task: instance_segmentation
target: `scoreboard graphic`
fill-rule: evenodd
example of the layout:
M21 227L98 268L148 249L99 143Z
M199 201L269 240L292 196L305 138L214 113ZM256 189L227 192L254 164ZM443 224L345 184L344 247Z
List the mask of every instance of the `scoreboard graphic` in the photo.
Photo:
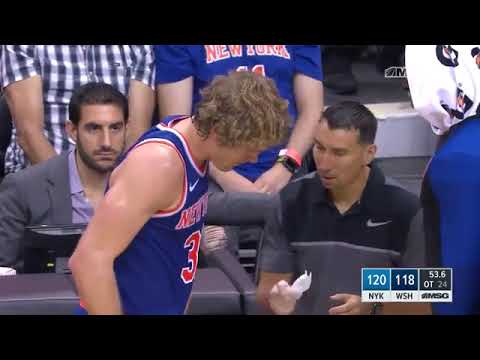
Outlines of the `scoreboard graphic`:
M452 298L453 272L451 268L362 268L362 302L452 302Z

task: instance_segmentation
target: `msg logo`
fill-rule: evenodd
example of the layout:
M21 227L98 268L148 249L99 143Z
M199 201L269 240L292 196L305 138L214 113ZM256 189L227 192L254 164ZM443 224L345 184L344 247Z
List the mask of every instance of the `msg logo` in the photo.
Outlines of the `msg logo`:
M385 70L384 74L385 78L407 78L406 68L405 67L401 67L393 66Z
M423 294L422 295L422 299L447 299L449 298L449 294L447 293L425 293Z

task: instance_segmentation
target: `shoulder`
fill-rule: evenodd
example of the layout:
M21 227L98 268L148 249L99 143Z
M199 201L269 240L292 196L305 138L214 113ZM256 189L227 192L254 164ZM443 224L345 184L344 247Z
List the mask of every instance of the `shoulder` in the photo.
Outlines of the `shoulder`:
M125 173L125 176L136 178L141 182L155 182L160 179L164 182L177 181L179 177L183 175L184 171L183 159L176 148L166 143L158 142L150 142L141 145L131 150L126 156L122 163L116 168L112 174L112 180L114 180L118 173Z
M290 182L280 193L280 199L282 203L287 206L292 206L298 203L304 199L311 198L312 196L320 191L323 191L323 187L317 176L317 173L314 171Z
M394 216L409 220L417 213L420 207L420 200L416 195L406 190L397 182L393 179L386 177L385 182L379 189L379 193L381 197L381 210Z
M15 182L21 184L30 183L34 184L39 182L38 181L42 179L46 179L49 175L53 174L54 175L61 170L66 170L68 163L68 157L67 153L63 153L65 154L58 155L51 158L50 159L39 164L33 165L21 170L6 176L5 180L9 179L9 181Z

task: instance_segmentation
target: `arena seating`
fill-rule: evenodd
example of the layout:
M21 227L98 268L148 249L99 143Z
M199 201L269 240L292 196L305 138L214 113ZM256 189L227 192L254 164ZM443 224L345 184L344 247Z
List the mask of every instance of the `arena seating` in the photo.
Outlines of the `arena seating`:
M0 315L14 314L19 315L72 315L79 301L72 279L70 275L47 273L49 274L23 274L0 277ZM217 268L207 268L198 270L193 288L191 302L188 313L192 315L204 315L208 314L219 315L235 315L243 313L241 295L225 274Z

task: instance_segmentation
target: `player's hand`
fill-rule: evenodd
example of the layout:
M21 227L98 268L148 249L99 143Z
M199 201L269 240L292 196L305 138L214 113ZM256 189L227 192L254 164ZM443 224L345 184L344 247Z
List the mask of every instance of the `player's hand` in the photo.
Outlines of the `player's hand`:
M282 164L276 163L273 167L264 173L256 180L254 184L258 191L265 193L276 193L280 191L290 180L292 173L287 170Z
M342 304L333 307L329 309L329 315L366 315L370 314L371 304L361 302L361 297L357 295L351 294L335 294L329 298L335 301L338 301Z
M272 288L269 295L269 300L270 306L273 312L278 315L288 315L292 313L295 308L296 303L297 299L294 292L286 281L282 280L275 284Z
M203 253L207 254L213 251L227 247L227 237L224 228L219 226L215 226L211 225L212 226L205 226L203 232L203 237L200 246Z

